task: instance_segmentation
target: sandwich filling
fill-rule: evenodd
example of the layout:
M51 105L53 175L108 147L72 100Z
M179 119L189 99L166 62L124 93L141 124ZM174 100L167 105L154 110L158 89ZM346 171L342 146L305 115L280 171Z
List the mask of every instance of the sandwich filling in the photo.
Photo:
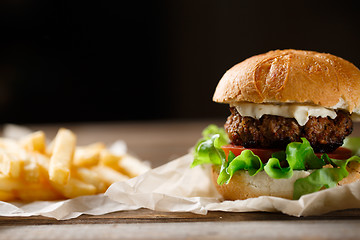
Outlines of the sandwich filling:
M238 104L231 105L238 111L241 116L251 117L256 119L260 119L264 115L272 115L281 116L287 118L294 118L300 126L304 126L306 124L310 117L320 117L324 118L328 117L332 119L336 118L337 114L335 110L322 107L318 106L302 105L298 104L268 104L246 103L242 103Z
M242 174L244 170L251 177L266 173L269 177L277 180L286 179L291 179L301 171L309 171L309 175L294 179L293 188L293 199L298 199L303 195L315 192L325 188L335 187L344 179L349 175L348 169L350 169L348 165L354 162L360 163L360 158L357 156L353 156L345 160L334 159L329 157L329 155L325 153L318 157L315 153L309 142L306 138L301 138L299 142L291 142L283 149L273 153L269 159L261 159L255 152L256 149L244 149L237 155L230 150L227 155L222 147L228 145L230 140L224 129L211 125L203 130L203 138L198 141L194 148L193 154L194 158L191 167L204 164L212 164L220 171L216 180L218 185L228 184L235 175ZM360 142L360 138L347 138L345 147L350 149L354 154L357 150Z
M305 138L309 141L315 152L331 152L343 144L343 141L346 136L350 135L353 129L353 123L350 117L350 114L344 111L334 111L335 116L328 116L324 112L318 116L308 116L308 119L304 125L299 124L296 118L289 116L285 117L280 114L264 114L256 113L258 116L250 116L242 111L237 107L230 107L231 114L228 118L225 124L225 129L231 142L236 145L240 145L245 147L260 148L282 148L291 142L300 141L301 138Z

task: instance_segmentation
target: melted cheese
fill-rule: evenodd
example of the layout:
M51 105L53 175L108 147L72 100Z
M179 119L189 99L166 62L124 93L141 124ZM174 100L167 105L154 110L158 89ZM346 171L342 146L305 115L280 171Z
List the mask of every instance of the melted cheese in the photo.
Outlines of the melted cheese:
M248 116L253 118L260 119L264 115L275 115L284 117L289 118L295 118L299 125L304 126L309 119L310 116L319 117L330 117L331 119L335 119L337 115L335 110L322 107L318 106L302 105L298 104L285 104L281 105L273 104L267 104L245 103L237 104L231 106L235 107L241 116Z

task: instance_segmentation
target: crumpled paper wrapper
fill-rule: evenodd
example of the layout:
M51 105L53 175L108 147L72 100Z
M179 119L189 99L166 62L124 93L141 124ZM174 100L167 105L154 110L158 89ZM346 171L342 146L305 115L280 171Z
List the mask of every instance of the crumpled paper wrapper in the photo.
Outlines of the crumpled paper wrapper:
M55 218L60 220L78 217L82 214L99 215L117 211L145 208L159 211L176 212L191 212L199 214L205 214L210 211L247 212L255 211L280 212L294 216L300 216L319 215L332 211L353 208L360 208L360 182L325 190L304 196L298 200L290 200L267 196L245 200L231 201L223 201L210 180L210 167L197 167L190 169L190 165L193 159L191 154L186 155L145 173L135 178L122 182L118 182L111 185L105 194L86 196L60 201L39 201L28 203L13 202L9 203L0 201L0 216L33 216L38 215ZM119 150L123 147L120 143Z
M306 195L297 200L291 200L275 197L266 196L244 200L230 201L223 201L212 184L210 178L210 168L198 167L191 169L189 167L193 159L190 153L182 157L150 171L138 177L125 182L113 183L105 194L115 201L132 206L137 206L154 210L174 212L191 212L199 214L205 214L209 211L248 212L254 211L279 212L294 216L302 216L319 215L332 211L360 207L360 182L357 182L343 186L324 190L316 193Z

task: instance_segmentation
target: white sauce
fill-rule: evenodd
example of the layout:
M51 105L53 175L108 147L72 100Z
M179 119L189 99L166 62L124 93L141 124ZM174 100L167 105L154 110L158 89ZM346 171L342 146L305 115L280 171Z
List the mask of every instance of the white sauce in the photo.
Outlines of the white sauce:
M334 109L342 109L347 111L349 108L349 107L346 101L341 97L339 100L339 102L335 105L330 108ZM360 106L356 106L352 111L351 117L352 121L356 122L360 122Z
M346 101L341 97L339 100L339 102L335 105L330 108L334 109L341 109L348 110L349 108L349 107ZM355 107L353 110L352 109L352 117L359 118L360 112L360 106ZM355 115L357 116L353 116L353 115Z
M268 104L246 103L242 103L240 104L230 105L235 107L241 116L248 116L253 118L260 119L264 114L271 115L275 115L284 117L289 118L295 118L300 126L304 126L309 119L310 116L319 117L330 117L331 119L335 119L337 115L335 110L322 107L318 106L302 105L298 104L284 104L280 105L274 104Z

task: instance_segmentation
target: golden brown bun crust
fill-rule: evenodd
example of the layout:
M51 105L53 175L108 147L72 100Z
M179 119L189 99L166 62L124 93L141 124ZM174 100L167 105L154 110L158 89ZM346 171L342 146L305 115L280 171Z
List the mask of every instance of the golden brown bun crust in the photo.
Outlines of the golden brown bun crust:
M218 185L217 180L220 168L219 166L212 166L212 180L218 192L222 195L225 200L241 200L263 196L271 196L280 197L288 199L293 199L293 184L298 178L305 177L311 173L307 171L294 171L294 176L290 179L274 179L270 177L263 171L254 176L250 176L246 171L239 171L235 173L228 184ZM356 162L351 162L348 167L349 175L337 184L340 186L360 180L360 164Z
M346 102L349 113L355 108L360 107L360 73L359 69L349 62L341 58L330 54L320 53L312 51L290 50L276 50L263 54L254 56L234 66L224 74L217 87L213 99L216 102L224 103L253 102L257 103L268 102L292 102L312 104L318 105L330 108L338 103L341 98Z

